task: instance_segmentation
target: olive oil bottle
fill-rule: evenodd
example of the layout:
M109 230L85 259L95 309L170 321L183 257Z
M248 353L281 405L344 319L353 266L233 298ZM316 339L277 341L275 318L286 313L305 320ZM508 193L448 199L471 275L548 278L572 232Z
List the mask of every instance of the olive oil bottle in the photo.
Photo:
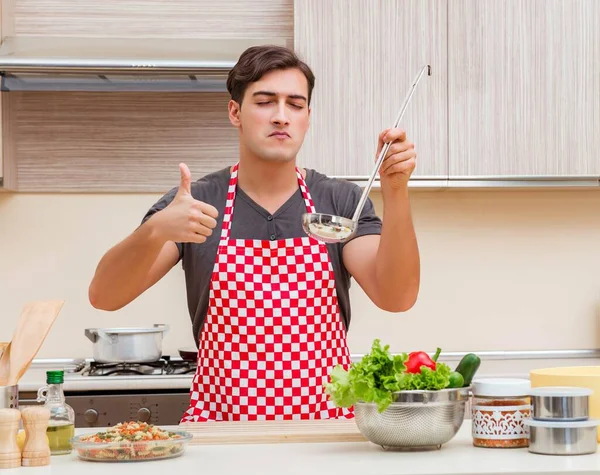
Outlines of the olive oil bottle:
M51 454L54 455L69 454L72 450L72 443L71 441L74 436L74 427L75 417L73 408L66 403L63 389L64 375L64 371L47 371L47 386L42 387L38 392L38 402L44 402L44 407L50 410L50 419L48 424L47 433Z

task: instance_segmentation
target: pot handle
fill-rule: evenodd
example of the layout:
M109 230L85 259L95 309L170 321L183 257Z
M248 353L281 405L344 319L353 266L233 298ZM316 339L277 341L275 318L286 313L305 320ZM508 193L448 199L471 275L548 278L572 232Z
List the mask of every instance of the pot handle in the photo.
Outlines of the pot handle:
M94 343L97 341L98 337L96 330L89 329L85 329L84 333L87 338Z
M110 335L102 330L98 329L85 329L85 335L94 343L100 338L105 340L111 343L115 343L118 339L118 335Z
M165 333L167 333L169 331L170 327L169 325L161 324L154 324L153 327L161 330Z

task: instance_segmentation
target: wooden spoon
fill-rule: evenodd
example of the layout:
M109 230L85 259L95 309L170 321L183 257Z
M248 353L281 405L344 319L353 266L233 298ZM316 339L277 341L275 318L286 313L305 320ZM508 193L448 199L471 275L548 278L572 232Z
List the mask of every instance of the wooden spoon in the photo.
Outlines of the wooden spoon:
M0 357L0 386L6 386L10 371L10 341L3 349L2 354Z
M30 366L31 362L38 352L50 329L63 306L65 301L39 301L26 304L19 318L10 346L3 354L0 363L0 385L12 386L17 384L20 379ZM6 357L10 358L8 368L6 366Z
M0 342L0 358L1 360L2 355L6 349L9 345L11 343L7 342Z

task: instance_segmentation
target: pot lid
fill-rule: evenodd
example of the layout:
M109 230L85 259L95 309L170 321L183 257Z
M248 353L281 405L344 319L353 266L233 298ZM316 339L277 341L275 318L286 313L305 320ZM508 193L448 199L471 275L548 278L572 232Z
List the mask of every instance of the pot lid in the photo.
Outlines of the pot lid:
M539 420L528 418L524 420L524 424L530 426L536 427L555 428L578 428L591 427L600 425L600 421L596 419L590 419L578 421L549 421Z
M531 390L531 396L554 397L568 397L589 396L593 393L592 389L580 387L555 386L553 387L541 387L535 388Z
M93 328L87 329L91 332L103 332L107 334L128 334L151 333L164 332L169 328L165 325L158 325L154 327L131 327L109 328Z

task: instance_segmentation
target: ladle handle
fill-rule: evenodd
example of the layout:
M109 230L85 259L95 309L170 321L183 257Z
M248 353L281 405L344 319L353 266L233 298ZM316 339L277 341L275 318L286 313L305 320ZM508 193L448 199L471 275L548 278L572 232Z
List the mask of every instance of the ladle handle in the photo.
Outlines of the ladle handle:
M382 149L378 158L374 169L365 188L364 189L352 219L357 224L369 193L372 187L373 182L391 145L391 142L387 142ZM402 119L418 83L426 70L430 76L431 75L430 66L426 65L420 70L412 84L412 85L407 94L396 118L393 128L397 127Z

